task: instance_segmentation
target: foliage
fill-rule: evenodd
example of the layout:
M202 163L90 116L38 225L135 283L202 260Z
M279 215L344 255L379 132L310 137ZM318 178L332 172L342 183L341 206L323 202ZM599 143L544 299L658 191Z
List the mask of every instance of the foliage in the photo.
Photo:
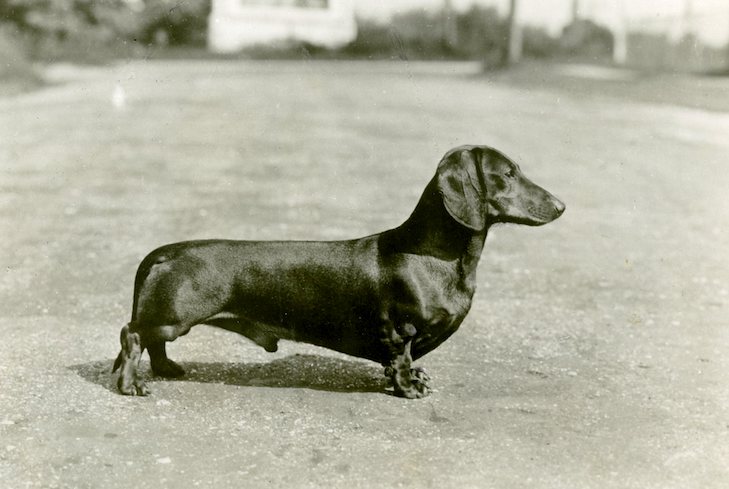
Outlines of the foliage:
M124 0L0 0L0 17L6 22L13 24L22 31L37 37L47 37L59 40L77 36L91 36L104 41L118 34L131 33L135 24L132 4Z
M458 15L456 24L458 33L456 51L462 57L486 59L499 59L508 41L508 27L505 19L500 17L496 9L473 6L467 12Z
M204 44L207 27L207 18L210 11L210 0L148 0L143 3L143 8L140 14L141 21L138 30L138 36L143 43L160 43L176 46L189 45L198 46Z
M7 93L9 85L16 85L25 89L40 84L40 78L33 68L28 59L28 54L25 45L19 41L19 34L18 30L11 26L0 26L0 79L3 83L2 88L2 93Z
M391 27L377 22L362 19L358 19L358 30L356 39L343 48L341 52L345 57L364 58L384 58L397 57L397 48L398 44L396 35Z
M444 12L412 11L395 16L390 24L386 25L359 19L358 24L358 37L341 51L343 55L349 57L419 59L467 59L484 61L488 65L495 65L499 63L507 42L507 27L506 20L498 15L496 9L472 6L469 10L455 14L453 21L449 24ZM536 57L549 57L558 51L558 41L541 28L525 27L523 33L524 55ZM454 32L446 32L451 24Z
M568 55L595 58L608 57L612 54L613 46L613 36L610 30L607 28L587 19L579 19L564 27L560 41L560 48L563 53Z
M358 20L358 37L341 51L344 55L373 58L426 59L487 59L504 48L506 40L506 25L495 9L473 6L468 11L453 14L455 19L448 19L444 11L414 10L396 15L388 26L370 21Z
M126 51L161 40L172 45L199 44L204 41L207 16L210 6L210 0L0 0L0 18L4 24L13 26L28 43L31 57L43 59L71 58L78 60L100 61L112 54Z
M120 44L128 37L133 36L136 20L135 13L130 3L124 0L0 0L0 18L19 32L32 58L45 60L68 59L83 61L103 61L108 55L104 50L114 44Z
M559 40L550 35L544 29L531 26L524 26L522 33L522 43L524 56L535 58L547 58L553 56L559 52Z

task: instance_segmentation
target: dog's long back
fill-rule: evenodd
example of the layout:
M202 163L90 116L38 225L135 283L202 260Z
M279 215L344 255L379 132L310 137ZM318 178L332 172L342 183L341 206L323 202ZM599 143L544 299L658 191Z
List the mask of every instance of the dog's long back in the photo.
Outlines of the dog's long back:
M559 200L524 177L516 164L494 149L482 146L463 146L446 153L411 216L398 228L355 240L327 242L285 241L276 242L215 240L179 242L156 249L142 261L137 273L132 321L122 331L122 350L116 363L122 367L119 386L123 393L144 395L148 391L137 374L138 359L145 348L149 350L153 370L163 375L178 376L184 371L166 356L165 343L187 333L195 324L210 324L240 333L270 351L275 351L279 338L308 342L385 364L398 394L408 397L421 397L429 392L424 378L410 368L410 363L439 345L457 329L469 311L476 284L476 269L490 225L500 222L542 225L558 217L565 209Z

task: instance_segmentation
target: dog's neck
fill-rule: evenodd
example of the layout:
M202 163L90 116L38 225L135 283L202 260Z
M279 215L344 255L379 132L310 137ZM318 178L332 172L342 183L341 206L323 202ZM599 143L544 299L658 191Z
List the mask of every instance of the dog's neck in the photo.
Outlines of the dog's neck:
M484 246L488 228L488 224L482 231L475 231L466 227L454 220L445 208L434 177L427 186L423 193L419 202L409 218L400 226L391 231L391 247L396 251L417 254L429 255L446 260L460 260L461 273L465 277L475 277L475 271Z

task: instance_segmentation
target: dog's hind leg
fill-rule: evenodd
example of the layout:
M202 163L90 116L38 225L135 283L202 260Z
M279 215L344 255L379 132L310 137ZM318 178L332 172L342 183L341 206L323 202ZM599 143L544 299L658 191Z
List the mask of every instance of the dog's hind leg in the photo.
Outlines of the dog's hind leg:
M122 328L120 335L121 351L115 362L113 372L120 368L121 370L117 384L119 391L123 394L128 395L147 396L150 392L139 373L139 364L142 352L142 347L139 333L133 330L134 324L130 323Z
M188 333L192 326L181 325L163 325L145 329L142 339L144 348L148 350L150 357L150 361L152 370L155 375L168 378L175 378L184 375L184 369L175 362L168 358L166 351L166 342L174 341L177 337L182 336Z
M184 369L174 361L168 358L166 351L166 341L162 340L151 343L146 346L150 357L152 371L157 376L168 378L174 378L179 377L185 374Z

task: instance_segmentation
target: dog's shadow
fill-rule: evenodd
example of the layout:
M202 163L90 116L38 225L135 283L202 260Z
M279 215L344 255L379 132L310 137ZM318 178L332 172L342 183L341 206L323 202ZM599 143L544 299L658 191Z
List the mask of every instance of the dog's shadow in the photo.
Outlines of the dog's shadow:
M296 354L265 363L243 363L221 362L206 363L198 362L180 362L186 373L181 378L167 379L153 376L147 362L140 363L140 371L147 381L215 383L228 385L282 388L303 388L336 392L376 392L385 393L387 383L382 373L382 368L356 361L345 360L309 354ZM67 367L87 381L99 385L113 392L118 392L116 386L117 375L110 372L114 360L110 359L74 365Z

